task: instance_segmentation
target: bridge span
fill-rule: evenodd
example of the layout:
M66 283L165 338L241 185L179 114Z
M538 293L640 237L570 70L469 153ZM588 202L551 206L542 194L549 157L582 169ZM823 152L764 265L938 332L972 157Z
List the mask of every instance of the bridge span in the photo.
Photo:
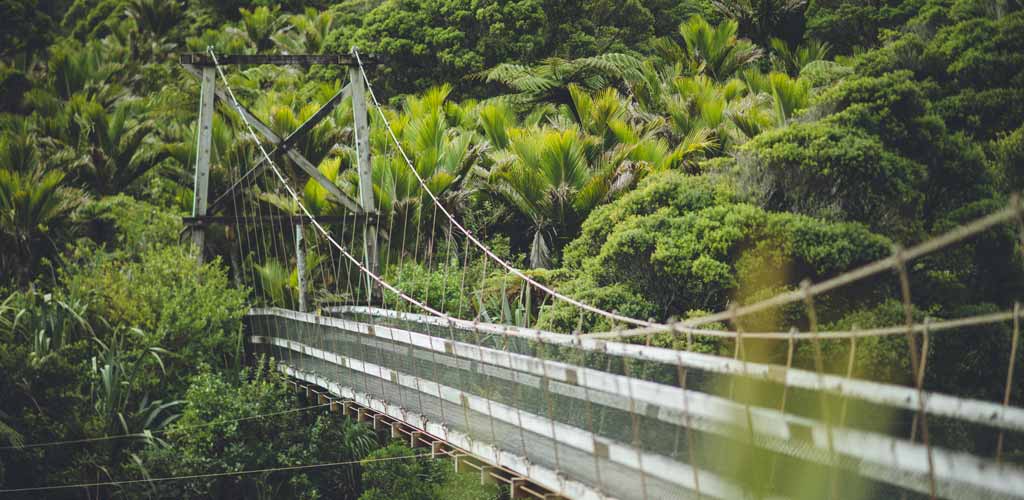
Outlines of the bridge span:
M821 386L835 382L801 370L773 371L751 362L746 375L735 372L737 361L650 347L599 341L586 343L572 336L465 321L454 323L426 316L364 307L340 307L325 316L275 308L252 309L247 321L254 351L274 356L283 372L379 414L406 433L420 432L491 465L508 470L560 497L585 499L756 498L808 498L808 488L821 490L825 497L838 484L838 498L892 497L927 498L930 486L925 445L894 435L913 419L916 393L911 388L848 380L827 396L847 407L848 421L833 426L816 417ZM1024 476L1018 468L941 446L945 437L936 424L932 450L937 492L943 498L1024 498ZM1024 430L1024 411L979 401L926 393L926 411L938 422L944 419L1017 432ZM773 395L790 386L789 407L784 411L735 396L755 389Z

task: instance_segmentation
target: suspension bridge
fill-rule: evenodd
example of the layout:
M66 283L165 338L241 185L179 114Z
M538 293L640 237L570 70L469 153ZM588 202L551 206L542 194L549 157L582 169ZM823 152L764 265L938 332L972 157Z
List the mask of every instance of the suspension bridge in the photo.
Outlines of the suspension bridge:
M193 217L186 219L202 260L208 227L215 223L233 226L238 254L248 263L285 262L296 267L296 294L268 287L253 265L238 266L257 295L245 323L250 354L271 357L295 386L320 403L455 462L457 469L478 471L482 481L505 484L511 498L650 499L703 498L1024 498L1024 467L1005 450L1020 450L1024 431L1024 408L1010 404L1020 328L1020 308L977 316L916 323L907 264L1003 224L1024 225L1019 198L1005 208L892 255L821 282L697 318L660 323L603 310L556 291L501 258L461 223L406 153L375 93L361 55L219 56L211 51L181 57L185 68L201 80ZM348 67L348 83L295 131L282 138L239 103L225 69L238 64L328 64ZM964 395L929 392L924 385L930 337L990 324L1012 325L1012 342L1006 349L1007 376L1003 401L983 401ZM818 332L814 299L882 273L896 273L907 321L890 327L839 332ZM328 179L292 145L346 98L352 99L354 160L360 182L353 193ZM601 317L617 327L603 332L551 332L503 313L496 321L481 308L485 288L562 302L583 315ZM218 99L238 117L259 153L246 172L228 169L230 186L209 204L210 130ZM851 377L857 339L893 335L906 337L914 383L895 386ZM383 205L374 190L369 120L371 115L384 133L371 139L395 151L423 204L415 210ZM803 307L810 322L807 331L747 332L742 318L793 304ZM295 182L274 159L284 155L346 211L344 215L323 215L309 208ZM440 290L428 283L421 290L401 289L384 277L381 267L399 268L420 262L442 283ZM850 367L845 374L826 371L821 362L823 341L849 343ZM785 365L749 361L747 344L770 340L786 347ZM694 338L726 338L736 349L732 358L695 352ZM294 214L271 213L251 193L278 192L294 203ZM814 371L793 366L794 350L809 345L816 359ZM964 436L992 438L995 447L965 446ZM655 339L677 339L684 349L659 348Z

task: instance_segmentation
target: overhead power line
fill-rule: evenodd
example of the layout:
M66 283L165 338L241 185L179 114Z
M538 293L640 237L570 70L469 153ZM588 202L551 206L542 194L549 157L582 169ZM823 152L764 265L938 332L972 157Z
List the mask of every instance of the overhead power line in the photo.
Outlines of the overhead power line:
M218 477L237 476L273 472L279 472L303 470L369 463L390 461L429 457L430 453L409 455L394 457L386 457L358 460L291 466L278 467L229 472L210 473L142 479L108 481L102 482L61 485L52 485L36 487L9 489L0 489L0 493L12 493L42 491L124 485L141 483L162 482Z
M125 434L66 440L24 444L20 446L2 446L0 450L23 449L58 446L83 443L87 443L132 438L145 438L174 431L182 431L235 422L251 420L300 412L323 407L331 405L326 403L305 407L233 419L221 420L186 426L176 426L171 428L142 433L129 433Z

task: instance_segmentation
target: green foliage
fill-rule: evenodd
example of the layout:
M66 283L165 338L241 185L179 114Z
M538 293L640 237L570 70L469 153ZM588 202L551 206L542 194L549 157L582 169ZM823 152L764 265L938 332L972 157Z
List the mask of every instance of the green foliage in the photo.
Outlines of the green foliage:
M760 135L743 148L751 155L740 160L742 185L749 195L771 210L792 211L832 220L865 221L876 231L899 235L912 234L921 215L923 197L920 190L926 173L920 165L887 151L879 140L856 129L821 123L798 124Z
M84 152L87 159L76 173L79 181L97 194L106 195L127 191L145 174L159 165L169 154L166 148L153 139L157 124L149 120L139 121L131 118L132 108L127 105L121 105L109 113L96 105L85 108L85 116L80 116L88 131L83 141L89 145Z
M566 263L576 270L574 279L586 284L574 288L607 287L638 295L651 305L656 319L682 315L692 310L722 310L730 300L742 301L763 291L791 287L804 278L819 279L888 254L888 241L857 224L828 224L816 219L783 213L771 213L754 206L739 203L725 190L710 180L667 173L650 177L641 187L617 201L599 209L584 223L582 236L566 248ZM870 298L850 293L847 300L853 302ZM684 289L676 283L688 283Z
M0 19L4 19L5 28L0 35L0 57L6 58L21 53L30 53L43 49L53 36L53 20L43 9L39 9L36 1L24 0L4 0L0 5Z
M144 332L135 345L159 346L173 353L173 358L163 360L168 372L180 375L187 374L203 364L217 368L235 367L239 361L241 319L246 310L247 290L231 288L225 271L217 261L200 266L185 248L176 246L156 247L138 254L137 259L107 255L80 245L74 258L60 273L69 298L90 304L90 318L99 318L116 328L134 327ZM185 381L179 378L175 383L179 385Z
M88 221L90 235L94 241L106 243L110 249L119 249L129 255L138 255L150 248L175 244L181 229L181 220L159 207L132 198L126 195L121 194L92 201L80 207L76 215L78 219Z
M103 47L101 43L93 41L83 46L72 39L52 46L50 50L50 57L47 64L50 84L57 97L67 100L77 93L82 93L88 96L99 96L106 102L118 91L110 86L115 75L124 68L123 63L117 62L122 54L118 54L115 47Z
M858 378L876 380L887 383L912 384L909 350L906 337L902 335L886 336L857 339L853 364L853 376ZM905 323L903 305L899 300L891 299L874 306L852 311L836 321L823 326L823 330L833 330L844 331L856 328L862 329L884 327ZM836 340L822 340L823 364L830 372L844 375L848 366L850 353L850 345L848 341ZM815 354L813 344L803 342L795 354L795 362L803 366L814 366ZM915 321L920 321L924 319L920 312L915 312Z
M260 6L252 9L240 8L239 11L242 17L242 27L250 42L256 46L257 50L262 51L266 50L272 46L273 42L271 35L279 28L279 18L277 9L271 9L266 6Z
M990 303L1002 303L1006 297L1019 296L1023 291L1021 287L1024 270L1024 254L1020 250L1020 235L1017 229L1007 225L981 235L945 252L930 256L918 264L915 282L925 286L915 286L915 303L940 305L943 310L956 310L971 304ZM1007 200L1001 196L975 202L949 212L937 221L934 228L936 232L945 232L1006 206Z
M924 0L890 0L869 4L855 0L813 0L808 3L806 14L807 21L806 26L808 36L827 42L839 53L848 54L858 49L875 47L879 41L879 36L882 31L895 28L909 20L925 2Z
M537 0L519 0L508 2L494 2L478 7L466 0L447 0L441 3L418 0L404 0L384 3L367 13L362 26L353 38L346 38L339 30L337 37L328 38L326 50L346 53L353 44L363 51L387 56L392 63L380 69L386 93L406 92L426 88L438 82L462 83L451 76L473 73L507 60L532 60L544 42L543 31L546 20L541 2Z
M1004 179L1004 191L1019 192L1024 188L1024 124L1014 131L995 142L992 148L996 167Z
M854 72L852 68L830 61L819 60L808 63L800 70L799 76L809 84L813 88L829 86L844 78L853 74Z
M569 86L575 85L588 91L594 91L616 84L619 80L634 78L638 75L639 61L630 55L618 53L609 53L596 56L575 59L549 58L532 67L511 63L500 64L478 75L488 82L498 82L517 93L508 98L519 104L530 104L546 102L557 104L569 104L571 100Z
M363 463L364 471L363 479L366 489L359 499L366 500L495 499L500 497L498 487L494 485L481 485L477 474L455 474L450 462L433 460L428 457L416 457L416 451L397 441L368 455Z
M592 209L609 198L614 192L615 161L599 161L592 163L588 156L588 138L574 129L561 130L542 130L513 134L510 146L510 161L491 173L496 192L530 220L533 226L533 242L530 248L530 267L549 267L560 245L556 245L556 241L565 241L572 233L572 228L578 225Z
M402 0L371 6L353 1L334 10L357 18L342 23L352 27L337 29L327 38L326 51L347 52L353 44L364 51L385 55L393 62L380 68L377 77L387 95L421 90L441 82L454 84L458 93L481 90L480 85L460 77L505 63L529 65L550 57L560 61L589 58L603 54L636 52L651 36L662 36L674 31L684 16L702 11L700 2L679 4L657 0L630 0L623 2L580 0L565 1L525 0L478 2L467 0L447 0L440 2Z
M384 279L409 296L437 310L471 312L476 306L474 299L462 295L465 285L461 284L463 279L472 279L472 277L464 278L458 256L452 256L452 263L435 262L436 268L428 268L416 262L400 263L389 267L384 274ZM392 292L384 291L384 301L392 307L400 309L406 307L405 302Z
M83 0L76 0L64 17L62 23L63 28L73 37L79 40L95 40L108 35L113 31L117 16L121 14L122 0L101 0L97 1Z
M294 412L295 398L271 363L263 368L242 372L240 384L209 372L196 375L190 382L181 416L168 430L164 438L174 446L147 447L137 468L142 477L200 474L280 467L330 462L357 461L366 456L375 445L373 433L368 427L349 420L337 420L317 412ZM283 496L294 498L355 498L359 490L358 465L345 465L326 469L295 472L201 478L178 484L160 483L139 485L130 495L181 496L188 498L208 498L212 496L240 496L264 498ZM275 414L267 418L250 418L262 414Z
M181 0L129 0L126 6L125 13L134 20L138 31L156 39L167 37L182 20L184 13L184 8Z
M22 102L24 94L31 89L32 83L23 72L17 70L0 62L0 90L3 94L4 98L0 105L0 113L7 113L20 111L22 108Z
M66 331L51 330L45 333L69 340L67 345L59 349L53 344L50 354L39 353L38 344L21 336L29 332L35 337L44 325L71 327L56 317L64 315L52 303L47 305L48 313L35 310L34 306L44 301L42 297L18 294L5 298L0 310L0 370L4 375L0 382L0 397L4 402L0 417L4 425L18 434L23 443L82 438L95 416L88 397L90 377L88 366L83 362L90 354L88 340L71 340L76 334ZM43 449L5 450L2 466L5 470L4 487L37 486L78 479L98 471L90 465L90 449L59 447ZM18 312L32 309L35 318L19 327L20 332L11 330L12 321Z
M80 193L68 187L65 181L65 173L58 170L47 170L35 145L36 135L25 134L0 136L0 241L6 249L0 257L0 275L24 284L39 272L42 259L52 258L60 252L64 243L70 240L74 233L71 217L74 210L84 199Z
M703 71L719 81L729 78L745 66L757 60L763 54L756 46L745 40L738 40L736 36L739 28L738 22L728 21L712 27L702 16L693 16L685 23L680 25L679 32L685 42L688 57L693 63L703 67Z
M1021 50L1024 45L1024 11L1017 11L998 18L978 17L951 25L940 30L930 42L928 50L922 56L925 60L936 59L940 66L928 69L935 71L935 76L941 78L958 87L975 88L990 88L1010 85L1019 86L1024 68L1024 55Z
M933 112L921 86L910 80L908 72L894 72L876 78L870 77L848 79L821 95L821 105L835 110L835 114L825 119L825 122L857 127L877 137L888 149L924 166L926 170L927 181L922 190L925 195L924 215L926 221L932 221L935 214L991 195L992 179L985 169L981 149L961 135L950 133L939 116Z
M792 74L800 74L803 68L812 62L825 60L828 54L830 47L827 42L819 42L815 40L811 40L793 47L792 47L782 40L777 38L771 38L771 46L778 63L782 70Z
M711 0L712 7L724 17L737 24L740 33L749 37L763 46L768 47L771 38L781 38L789 43L797 41L802 37L804 21L804 12L808 0Z

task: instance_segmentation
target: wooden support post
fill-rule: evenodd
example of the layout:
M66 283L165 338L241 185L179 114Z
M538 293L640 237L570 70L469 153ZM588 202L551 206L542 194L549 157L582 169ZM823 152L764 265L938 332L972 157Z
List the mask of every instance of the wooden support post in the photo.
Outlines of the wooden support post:
M370 214L375 213L369 138L369 131L364 82L358 66L349 66L350 85L354 118L355 143L357 151L357 170L359 178L359 198L360 206L364 212ZM364 246L365 266L374 274L378 274L377 235L377 227L368 220L364 228ZM367 289L368 297L372 297L373 281L367 276Z
M215 79L216 68L212 67L204 67L202 71L200 100L196 147L196 158L194 180L193 216L205 216L207 211L210 158L211 154L212 124L214 111ZM192 239L197 251L197 259L200 264L204 262L205 232L202 227L193 227L192 232Z
M401 424L396 421L391 423L391 439L399 439L401 436Z
M386 416L382 414L375 414L373 417L373 427L374 431L382 430L385 425L385 423L381 420Z
M414 431L410 433L410 439L409 444L410 448L415 448L420 445L419 438L424 434L419 431Z
M339 402L335 399L331 399L329 408L331 413L339 413L341 410L341 406Z
M350 400L343 402L343 416L351 417L353 413L354 402Z
M297 265L297 277L298 307L300 312L307 312L306 295L306 265L304 248L303 243L303 226L299 224L294 225L295 237L295 246Z
M454 468L456 473L467 472L467 455L463 454L455 454L453 457L454 464Z
M357 414L357 420L358 422L362 422L366 420L367 418L367 410L364 408L359 408Z
M510 498L514 500L517 499L528 498L529 494L523 488L527 483L526 479L520 478L512 478L510 485Z
M480 468L480 485L484 485L493 484L498 482L491 473L499 469L486 465Z
M436 459L439 455L443 453L442 449L444 442L438 440L431 442L431 458Z

